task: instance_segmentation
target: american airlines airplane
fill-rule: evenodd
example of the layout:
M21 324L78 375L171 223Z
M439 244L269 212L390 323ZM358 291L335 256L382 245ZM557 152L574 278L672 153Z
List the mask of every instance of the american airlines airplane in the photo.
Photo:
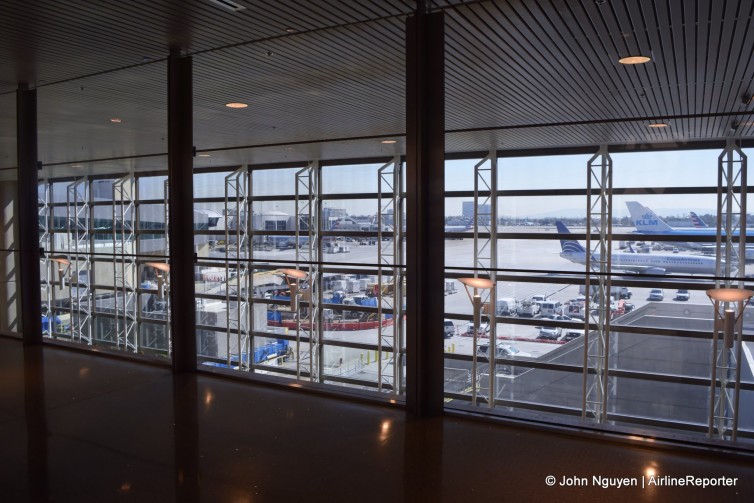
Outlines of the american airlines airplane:
M654 254L632 253L611 253L612 268L642 274L664 275L673 273L690 274L701 274L714 275L716 271L716 258L678 254ZM561 257L578 264L585 264L587 251L577 240L561 239ZM556 227L559 234L571 234L563 222L557 220ZM592 257L598 261L601 256L597 252Z
M709 227L696 213L692 212L690 212L691 221L695 228L707 228Z

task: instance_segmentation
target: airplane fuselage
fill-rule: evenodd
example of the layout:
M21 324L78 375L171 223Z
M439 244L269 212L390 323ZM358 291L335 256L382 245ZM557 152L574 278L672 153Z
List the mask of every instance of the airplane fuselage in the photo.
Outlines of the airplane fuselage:
M633 253L612 253L611 258L611 267L640 273L653 274L676 273L683 274L713 274L717 271L715 258L677 254L668 255ZM561 252L560 256L572 262L582 264L586 264L586 254L582 252ZM594 253L593 258L598 261L600 257L600 253Z

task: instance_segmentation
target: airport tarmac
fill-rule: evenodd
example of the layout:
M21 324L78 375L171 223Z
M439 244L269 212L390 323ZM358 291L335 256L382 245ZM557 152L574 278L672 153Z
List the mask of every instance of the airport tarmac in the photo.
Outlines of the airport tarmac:
M584 267L560 257L560 242L554 235L552 240L540 239L514 239L498 240L498 269L516 269L530 271L521 275L521 281L500 281L495 294L497 298L512 297L518 300L529 299L535 295L546 295L549 299L565 303L579 296L579 283L569 284L526 281L534 277L539 281L552 277L584 272ZM337 361L340 367L364 362L364 372L374 365L375 352L338 346L339 342L368 344L376 346L379 342L378 329L354 331L329 332L322 335L326 345L326 358L328 362ZM454 282L456 292L445 296L445 319L451 319L456 328L456 335L444 341L446 352L470 356L473 352L474 337L464 337L473 310L461 284L456 280L448 280ZM561 345L536 340L539 330L536 325L521 324L518 317L511 317L509 322L496 324L497 336L507 339L505 343L510 344L535 358L545 355ZM392 253L390 242L367 245L343 239L339 244L348 249L348 253L324 253L322 259L327 265L322 269L336 268L339 263L349 268L352 263L366 273L372 273L378 260L377 247ZM445 240L446 267L470 267L473 263L473 238ZM678 303L711 306L704 290L712 285L706 282L695 285L689 282L690 299L686 301L674 301L675 289L665 289L664 303ZM262 263L269 260L271 265L279 265L277 261L296 261L296 249L266 251L254 250L253 261ZM637 309L649 303L648 296L650 288L629 286L633 296L629 300ZM540 234L555 234L555 228L537 227L500 227L499 233L507 232ZM583 329L583 323L562 322L562 327ZM647 276L631 275L622 279L634 279L647 282ZM211 258L224 258L225 253L211 252ZM572 228L573 233L583 233L586 229ZM479 337L478 344L487 343L487 338ZM679 256L696 254L686 251L680 251ZM662 288L662 280L657 280L657 286ZM662 279L673 280L673 274Z

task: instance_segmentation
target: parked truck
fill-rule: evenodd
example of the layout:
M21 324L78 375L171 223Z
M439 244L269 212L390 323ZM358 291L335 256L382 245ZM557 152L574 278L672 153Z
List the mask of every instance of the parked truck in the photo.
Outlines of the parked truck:
M457 293L457 291L455 285L455 281L451 280L446 280L444 283L444 295L448 295Z
M532 318L540 313L540 305L538 302L531 300L525 300L520 302L517 309L517 313L519 317L532 317Z
M624 299L629 299L632 297L632 293L627 287L617 286L611 286L610 291L610 296L617 300ZM586 285L579 285L579 294L586 296ZM598 287L592 284L590 297L594 296L598 292Z
M496 307L495 311L497 316L509 316L517 314L519 306L519 304L517 300L513 298L498 298L496 302Z

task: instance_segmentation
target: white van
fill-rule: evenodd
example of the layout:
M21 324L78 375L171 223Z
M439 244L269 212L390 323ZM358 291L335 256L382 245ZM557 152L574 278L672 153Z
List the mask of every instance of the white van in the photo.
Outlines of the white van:
M450 320L446 319L444 319L444 338L450 338L454 336L455 334L455 327L454 323Z
M548 301L539 302L540 308L541 316L545 317L546 316L562 314L564 310L563 305L560 301L552 301L548 300Z
M496 304L496 315L501 316L508 316L516 314L519 306L517 301L513 298L498 298Z

